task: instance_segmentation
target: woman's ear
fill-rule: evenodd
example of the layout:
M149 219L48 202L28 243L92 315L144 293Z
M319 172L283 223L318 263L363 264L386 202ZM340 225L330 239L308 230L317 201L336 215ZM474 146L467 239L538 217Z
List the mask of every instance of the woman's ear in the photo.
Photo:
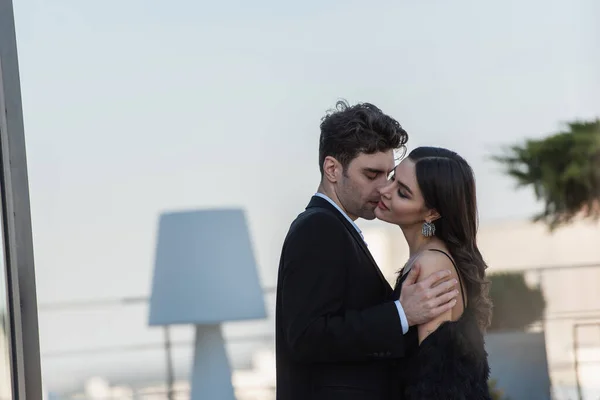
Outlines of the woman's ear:
M440 214L434 209L430 209L427 213L425 220L429 222L433 222L441 218Z

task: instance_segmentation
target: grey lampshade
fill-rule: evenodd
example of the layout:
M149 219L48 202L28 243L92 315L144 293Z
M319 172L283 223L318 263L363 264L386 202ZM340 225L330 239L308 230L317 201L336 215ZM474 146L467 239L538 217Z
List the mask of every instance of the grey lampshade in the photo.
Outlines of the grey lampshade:
M149 325L189 324L216 324L227 321L266 318L263 295L244 211L239 209L215 209L167 213L160 215L150 306Z

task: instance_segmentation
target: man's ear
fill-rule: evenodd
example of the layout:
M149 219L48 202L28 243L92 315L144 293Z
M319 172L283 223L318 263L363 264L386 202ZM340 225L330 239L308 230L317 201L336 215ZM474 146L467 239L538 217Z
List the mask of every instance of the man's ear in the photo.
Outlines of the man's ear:
M328 181L332 183L336 183L339 179L340 174L342 170L342 167L338 160L331 156L327 156L324 160L323 167L323 172L324 178Z

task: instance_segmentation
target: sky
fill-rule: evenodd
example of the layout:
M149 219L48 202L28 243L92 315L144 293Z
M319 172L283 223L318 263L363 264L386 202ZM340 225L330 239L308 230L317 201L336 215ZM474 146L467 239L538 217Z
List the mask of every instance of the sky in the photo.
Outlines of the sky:
M339 99L372 102L399 120L409 134L409 150L419 145L438 145L456 150L472 164L477 177L481 224L529 217L540 208L530 190L518 190L488 158L503 146L556 132L564 121L600 117L600 31L596 23L600 5L596 0L547 0L487 2L460 0L449 2L370 1L280 2L272 0L211 2L184 0L110 0L91 2L76 0L14 0L26 136L39 304L149 294L158 219L160 212L209 207L243 207L246 211L263 285L274 286L281 243L292 219L305 208L319 181L317 157L320 118ZM107 332L105 315L45 312L40 306L40 329L43 353L124 340L123 335ZM121 324L129 322L128 311L118 317ZM147 317L138 309L139 322Z

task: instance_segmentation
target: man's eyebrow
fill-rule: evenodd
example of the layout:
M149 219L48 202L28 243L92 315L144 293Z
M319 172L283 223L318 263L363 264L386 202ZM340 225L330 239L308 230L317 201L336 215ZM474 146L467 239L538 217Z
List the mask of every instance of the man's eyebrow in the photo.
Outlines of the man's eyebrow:
M380 169L372 168L365 168L364 171L366 172L377 173L375 174L385 173L385 171Z

